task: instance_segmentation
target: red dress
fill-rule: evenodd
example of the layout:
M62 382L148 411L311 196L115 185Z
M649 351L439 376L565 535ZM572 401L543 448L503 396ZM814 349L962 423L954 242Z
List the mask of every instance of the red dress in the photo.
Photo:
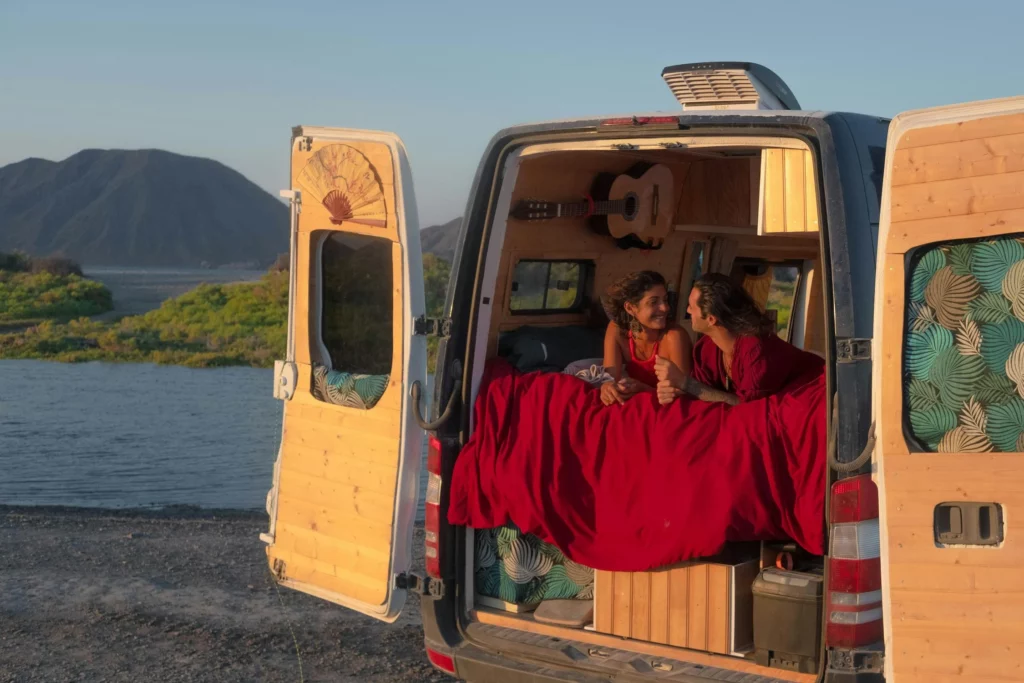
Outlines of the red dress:
M772 334L761 336L740 336L736 341L732 365L732 382L730 383L724 367L723 354L707 335L698 340L693 351L693 375L696 380L713 388L734 392L744 402L773 395L801 376L822 373L824 360L813 354L802 350Z
M655 342L650 355L646 360L639 360L636 355L635 344L634 339L630 333L629 338L629 346L630 358L626 361L625 365L628 376L651 387L656 387L658 383L658 379L654 369L657 357L660 342Z

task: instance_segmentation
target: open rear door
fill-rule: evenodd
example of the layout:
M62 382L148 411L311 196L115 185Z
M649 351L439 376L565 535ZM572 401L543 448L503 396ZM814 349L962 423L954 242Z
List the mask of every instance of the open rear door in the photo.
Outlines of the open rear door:
M277 363L274 394L285 400L283 434L268 503L271 530L264 536L272 572L281 583L386 621L397 619L406 598L398 579L410 569L423 433L413 416L409 389L413 381L426 382L426 339L415 335L413 320L424 313L421 249L410 170L402 142L392 134L306 127L293 130L291 157L291 191L282 192L292 200L291 290L287 360Z
M1024 97L1020 97L901 114L890 125L884 181L875 304L874 393L877 481L879 485L887 682L1024 680L1024 357Z

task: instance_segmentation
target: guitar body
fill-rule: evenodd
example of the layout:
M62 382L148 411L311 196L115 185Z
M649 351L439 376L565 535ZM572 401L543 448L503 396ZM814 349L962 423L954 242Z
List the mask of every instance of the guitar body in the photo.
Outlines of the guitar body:
M606 173L599 174L592 185L591 195L595 202L622 202L623 211L601 215L592 215L589 219L590 228L601 234L606 234L617 240L622 247L658 248L672 230L674 221L674 185L672 172L667 166L639 163L621 175Z
M638 163L622 174L602 173L595 176L588 201L564 204L528 199L520 201L510 212L510 217L520 220L546 220L562 218L585 217L588 225L594 232L612 237L621 248L658 249L672 230L674 221L674 185L672 172L666 165Z

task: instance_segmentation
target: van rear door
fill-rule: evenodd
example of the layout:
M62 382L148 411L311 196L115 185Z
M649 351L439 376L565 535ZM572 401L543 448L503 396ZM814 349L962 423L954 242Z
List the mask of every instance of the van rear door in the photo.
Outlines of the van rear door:
M291 155L291 190L281 194L292 197L291 283L287 358L276 365L274 394L285 400L283 432L268 503L271 531L263 536L272 572L281 583L385 621L397 619L405 600L406 575L410 569L423 433L413 415L409 389L414 381L426 382L426 339L415 334L415 320L424 314L421 249L411 174L403 144L394 134L350 130L301 127L293 131Z
M880 523L886 680L890 683L960 680L1024 681L1024 535L1024 476L1024 96L900 114L890 123L881 212L875 308L873 401L876 426L876 476L880 494Z

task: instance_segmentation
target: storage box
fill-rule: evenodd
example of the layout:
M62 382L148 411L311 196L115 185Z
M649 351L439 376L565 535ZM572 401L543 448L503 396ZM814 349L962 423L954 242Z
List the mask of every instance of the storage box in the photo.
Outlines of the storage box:
M806 673L817 673L821 642L821 628L823 577L818 573L787 571L774 568L765 568L753 583L753 619L755 659L759 664Z
M751 586L758 573L760 563L755 549L753 559L730 563L724 562L687 563L654 571L629 573L597 571L595 575L595 631L635 639L722 654L742 655L753 647L753 614Z

